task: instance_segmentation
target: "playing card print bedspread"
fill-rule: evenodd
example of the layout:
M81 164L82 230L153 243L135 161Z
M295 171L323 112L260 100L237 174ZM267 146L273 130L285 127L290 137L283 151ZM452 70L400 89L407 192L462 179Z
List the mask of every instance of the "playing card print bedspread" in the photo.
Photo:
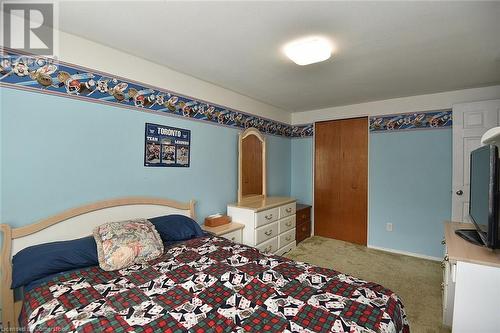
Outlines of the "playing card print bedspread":
M147 263L134 265L118 271L104 271L97 267L90 267L60 275L26 293L20 320L22 326L33 332L228 332L409 332L408 322L400 299L391 291L375 283L363 281L330 269L326 269L276 256L264 254L253 248L231 242L223 238L208 236L182 242L165 249L163 256Z

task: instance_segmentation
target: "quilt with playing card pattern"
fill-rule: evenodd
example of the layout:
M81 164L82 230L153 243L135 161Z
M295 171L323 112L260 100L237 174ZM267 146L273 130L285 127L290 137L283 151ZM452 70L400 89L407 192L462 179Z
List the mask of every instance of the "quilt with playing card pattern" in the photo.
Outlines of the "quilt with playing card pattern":
M27 330L31 332L263 332L410 332L402 302L397 295L378 284L364 281L336 271L294 261L281 257L262 253L255 249L218 237L206 236L182 242L166 248L163 256L147 263L136 264L118 271L104 271L95 266L59 275L29 291L25 294L20 323Z

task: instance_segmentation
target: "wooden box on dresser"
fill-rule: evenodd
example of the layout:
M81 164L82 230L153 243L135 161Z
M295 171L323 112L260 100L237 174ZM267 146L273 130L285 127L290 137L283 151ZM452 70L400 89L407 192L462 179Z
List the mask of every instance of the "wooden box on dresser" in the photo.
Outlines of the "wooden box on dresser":
M297 203L296 208L296 241L297 245L302 241L307 238L311 237L311 206L303 204Z
M262 251L281 255L296 247L295 236L296 238L296 200L292 198L282 197L266 197L253 200L249 199L241 202L228 205L227 210L227 214L231 217L233 221L244 224L242 243L248 245L255 247Z
M500 304L500 250L493 250L470 243L454 233L456 229L474 229L473 225L469 223L445 222L445 239L443 243L446 245L445 256L443 263L443 281L442 285L443 297L443 325L452 326L453 332L500 332L500 318L499 314Z

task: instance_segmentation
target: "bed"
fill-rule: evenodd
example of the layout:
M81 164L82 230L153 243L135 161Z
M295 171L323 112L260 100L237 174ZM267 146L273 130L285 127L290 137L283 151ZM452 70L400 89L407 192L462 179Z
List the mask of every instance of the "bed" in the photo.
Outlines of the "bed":
M118 271L105 271L96 266L85 267L56 274L29 288L19 300L15 300L14 291L8 288L12 281L11 257L24 248L46 242L72 239L91 234L93 227L106 222L135 218L150 218L161 215L178 214L194 217L194 201L183 203L158 198L124 198L104 201L70 210L30 226L12 229L6 224L0 225L4 237L2 253L2 320L4 327L17 328L32 332L223 332L410 332L403 305L399 297L391 291L378 284L361 280L339 272L261 252L256 249L208 234L196 238L165 244L163 255L152 261L132 265Z

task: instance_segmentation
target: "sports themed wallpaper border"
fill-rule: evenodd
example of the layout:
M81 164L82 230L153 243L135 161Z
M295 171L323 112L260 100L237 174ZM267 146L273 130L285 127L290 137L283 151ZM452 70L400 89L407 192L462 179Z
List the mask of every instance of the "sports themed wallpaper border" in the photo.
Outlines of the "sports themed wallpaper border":
M370 132L397 131L425 129L434 129L450 127L452 126L452 110L446 109L448 110L442 110L430 111L411 113L375 116L370 117L370 125L369 123Z
M254 127L267 134L286 137L313 137L313 124L295 125L290 125L193 98L117 76L67 63L47 57L24 54L11 49L1 48L0 63L0 86L9 87L49 94L143 111L182 117L228 127L244 129L250 127Z
M313 124L290 125L236 110L155 87L106 73L67 63L47 57L31 55L0 47L0 86L9 87L49 94L143 111L181 117L228 127L243 129L254 126L264 133L279 136L295 138L313 136L314 128ZM370 117L370 132L395 131L423 129L443 128L452 126L452 110L439 110L422 112L377 116Z

